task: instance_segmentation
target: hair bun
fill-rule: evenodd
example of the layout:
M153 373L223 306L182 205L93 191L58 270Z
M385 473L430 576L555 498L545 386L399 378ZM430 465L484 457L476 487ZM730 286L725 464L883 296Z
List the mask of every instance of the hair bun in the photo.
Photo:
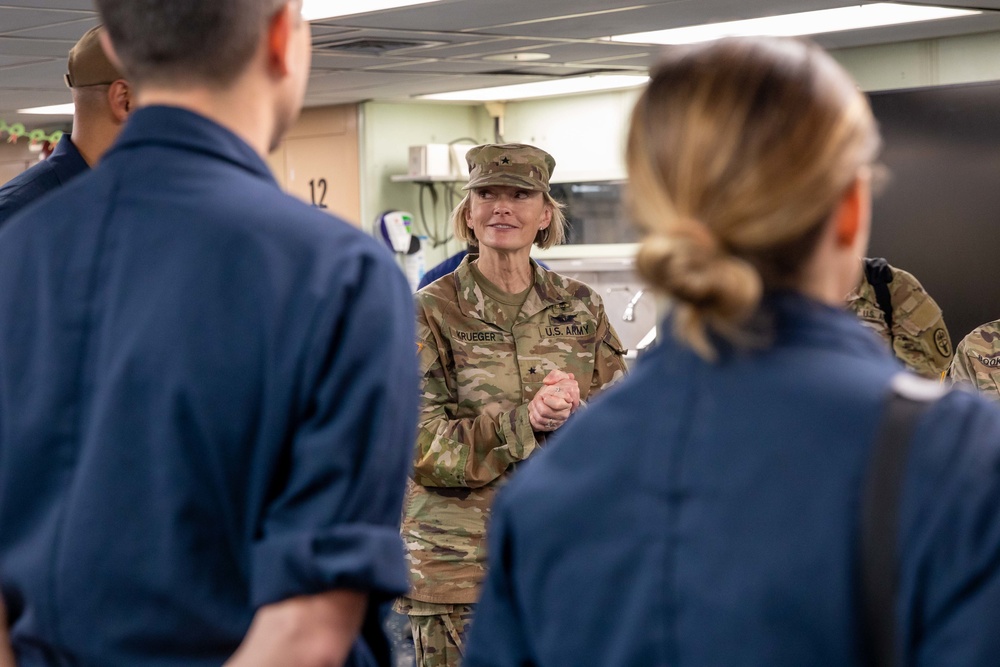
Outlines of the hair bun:
M701 235L651 234L642 242L637 257L637 266L640 273L651 286L663 291L685 310L685 328L710 349L704 330L705 326L724 334L731 334L736 331L753 316L759 305L762 293L762 280L757 270L748 262L731 254L713 240L707 242Z

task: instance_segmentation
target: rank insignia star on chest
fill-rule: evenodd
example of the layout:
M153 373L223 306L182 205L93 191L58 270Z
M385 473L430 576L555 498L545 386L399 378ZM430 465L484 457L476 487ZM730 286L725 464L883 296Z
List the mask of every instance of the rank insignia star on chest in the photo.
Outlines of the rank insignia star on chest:
M530 375L535 375L537 371L536 372L536 367L532 366L530 366L528 371Z

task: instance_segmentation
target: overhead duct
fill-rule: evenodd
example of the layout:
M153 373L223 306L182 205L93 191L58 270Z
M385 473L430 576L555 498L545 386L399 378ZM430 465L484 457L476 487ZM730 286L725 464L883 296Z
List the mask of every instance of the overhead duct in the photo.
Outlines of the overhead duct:
M339 39L324 41L318 40L313 42L313 50L318 51L349 53L369 55L381 55L386 53L408 49L438 45L445 43L438 41L422 41L376 38L355 38L346 40Z

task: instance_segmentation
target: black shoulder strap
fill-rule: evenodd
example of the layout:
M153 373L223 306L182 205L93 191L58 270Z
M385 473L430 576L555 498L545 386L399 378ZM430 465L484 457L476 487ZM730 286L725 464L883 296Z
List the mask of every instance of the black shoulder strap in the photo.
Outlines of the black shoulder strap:
M893 278L891 267L884 258L864 258L864 271L866 279L873 287L879 307L883 312L885 321L888 328L890 340L892 339L893 319L893 309L888 284L892 282Z
M941 385L904 373L895 378L873 449L865 482L861 521L861 608L862 632L868 649L869 663L872 667L896 667L900 656L896 626L895 606L897 597L899 558L899 508L911 438L920 417L946 389Z

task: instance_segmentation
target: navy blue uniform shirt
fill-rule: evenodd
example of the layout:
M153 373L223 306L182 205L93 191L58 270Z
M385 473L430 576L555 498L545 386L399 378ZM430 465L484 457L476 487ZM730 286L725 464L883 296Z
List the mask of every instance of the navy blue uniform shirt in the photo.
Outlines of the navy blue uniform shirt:
M462 262L468 253L468 250L462 250L439 263L426 272L419 282L418 289L422 289L436 280L454 272ZM543 261L537 263L544 268L549 268Z
M427 271L419 282L418 289L425 287L439 278L451 273L457 268L468 253L468 250L462 250L447 258Z
M520 471L494 505L487 579L468 642L465 667L593 666L750 667L842 667L863 664L858 629L858 542L862 483L890 380L901 368L853 316L792 294L776 298L777 336L773 347L756 353L723 353L719 363L707 363L669 337L642 359L632 375L561 429L548 447ZM924 415L916 430L901 503L899 630L904 645L902 665L982 667L1000 665L1000 410L975 396L953 390Z
M237 648L258 606L341 587L371 592L382 599L406 591L407 581L398 524L415 431L417 388L412 302L407 283L388 252L360 231L281 192L264 161L240 137L201 116L177 108L155 107L138 110L100 164L0 230L0 576L20 665L130 666L219 665Z
M4 225L16 212L39 199L48 192L64 185L76 176L87 171L89 166L71 140L69 134L64 134L49 157L16 176L0 188L0 226Z

